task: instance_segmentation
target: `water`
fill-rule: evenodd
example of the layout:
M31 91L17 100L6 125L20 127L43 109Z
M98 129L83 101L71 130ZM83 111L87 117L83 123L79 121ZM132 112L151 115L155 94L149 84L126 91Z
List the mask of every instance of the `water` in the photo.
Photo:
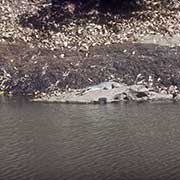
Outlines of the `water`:
M105 105L107 106L91 105L72 105L35 103L31 103L21 99L8 99L1 96L0 103L0 179L3 180L98 180L121 180L126 179L131 180L152 179L157 180L161 179L164 180L179 179L180 175L180 105L171 103L161 104L156 103L152 104L147 103L143 104Z

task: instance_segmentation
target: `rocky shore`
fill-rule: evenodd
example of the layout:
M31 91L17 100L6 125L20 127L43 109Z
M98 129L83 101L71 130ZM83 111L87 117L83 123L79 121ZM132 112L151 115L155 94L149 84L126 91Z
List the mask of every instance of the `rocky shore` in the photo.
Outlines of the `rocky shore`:
M128 88L133 85L142 85L152 89L156 93L163 93L168 95L171 100L172 98L172 93L169 93L169 88L173 86L178 93L180 86L180 47L176 46L172 47L152 44L124 43L123 44L104 46L93 48L89 52L88 57L85 52L69 51L68 49L65 51L55 51L38 48L29 48L28 46L3 44L0 49L1 53L0 73L1 81L0 88L5 94L16 95L29 95L46 97L53 96L53 102L55 96L59 102L57 95L67 93L67 97L73 92L77 93L79 91L89 86L98 84L102 82L106 82L113 81L122 84L126 84L127 88L123 93L127 93ZM115 96L114 92L115 89L107 91L103 91L103 93L108 93L112 91L113 96ZM78 96L74 98L81 100L85 96ZM120 92L116 92L117 94L122 93L120 89Z
M136 86L146 88L147 91L144 100L151 100L162 97L166 99L177 100L180 86L180 42L179 3L172 9L149 5L143 10L133 12L128 16L107 13L103 14L95 9L91 9L91 11L74 14L68 14L68 12L56 11L48 1L44 0L30 2L25 0L19 1L1 1L0 19L0 95L29 95L37 98L37 100L65 102L84 102L88 103L93 102L105 103L124 100L123 98L130 100L136 100L135 96L129 93L131 88ZM79 95L78 93L90 86L97 85L103 82L114 82L119 83L120 87L109 89L105 88L97 91L91 91L87 93Z

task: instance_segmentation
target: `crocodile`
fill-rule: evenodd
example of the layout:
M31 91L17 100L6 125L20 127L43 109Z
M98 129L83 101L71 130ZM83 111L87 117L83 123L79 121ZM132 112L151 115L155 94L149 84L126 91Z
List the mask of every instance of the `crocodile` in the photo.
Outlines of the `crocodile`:
M110 82L102 82L96 85L89 86L81 90L80 93L76 94L78 95L82 95L91 91L102 90L110 90L114 88L118 88L121 87L121 84L120 84L116 82L108 81Z

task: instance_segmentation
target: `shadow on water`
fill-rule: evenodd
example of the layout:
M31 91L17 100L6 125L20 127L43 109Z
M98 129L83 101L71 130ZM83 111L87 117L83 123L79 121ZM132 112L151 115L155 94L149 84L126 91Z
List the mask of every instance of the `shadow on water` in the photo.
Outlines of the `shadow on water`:
M95 105L69 105L55 104L33 103L27 102L21 99L6 99L0 98L0 112L1 116L0 127L0 179L6 180L21 179L55 180L64 179L69 180L92 179L96 180L121 179L135 180L138 179L156 179L160 180L169 179L179 179L180 175L179 169L180 163L180 145L179 141L180 127L179 118L180 120L179 104L166 103L162 104L120 104L103 106Z

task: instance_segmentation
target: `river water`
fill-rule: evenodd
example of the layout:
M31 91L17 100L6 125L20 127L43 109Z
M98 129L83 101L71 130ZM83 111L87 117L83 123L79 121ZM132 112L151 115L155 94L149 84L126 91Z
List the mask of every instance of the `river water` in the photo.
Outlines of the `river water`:
M161 104L157 103L131 104L120 104L100 106L101 105L80 105L35 103L29 102L21 98L10 98L1 97L0 102L0 179L3 180L88 180L122 180L120 179L137 180L145 179L164 180L179 179L180 175L180 104L174 103L165 103Z

